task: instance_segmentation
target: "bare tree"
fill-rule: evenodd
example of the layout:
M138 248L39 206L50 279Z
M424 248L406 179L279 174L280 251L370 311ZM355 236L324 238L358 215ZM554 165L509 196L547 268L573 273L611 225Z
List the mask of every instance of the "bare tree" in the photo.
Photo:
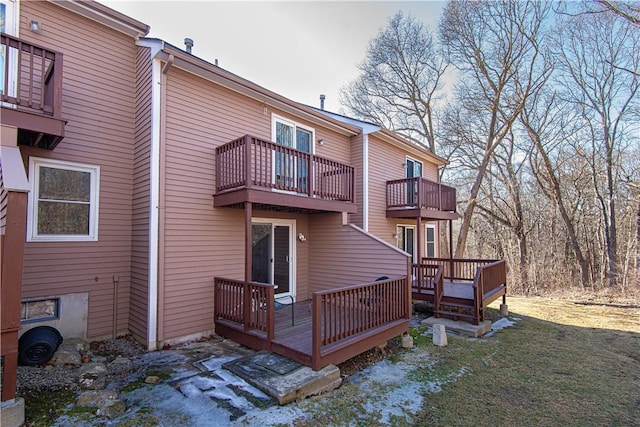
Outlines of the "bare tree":
M640 3L636 1L622 1L600 0L595 0L595 2L600 8L594 7L594 10L608 11L612 12L635 25L640 26Z
M456 247L456 256L463 256L470 227L480 189L495 150L502 143L520 114L528 96L546 80L549 68L539 67L540 57L539 45L544 21L550 10L550 3L501 1L471 2L450 1L445 8L439 29L441 41L445 45L450 61L462 72L457 89L457 101L460 106L457 115L462 120L475 125L466 135L460 135L465 129L448 127L448 142L455 144L469 139L476 148L479 160L465 209Z
M410 16L406 16L401 12L397 12L388 22L387 26L370 42L365 59L359 66L360 76L341 90L340 99L348 114L382 125L410 139L425 145L435 153L434 104L442 87L442 78L447 67L436 47L431 30Z
M640 67L640 54L637 49L640 44L640 31L608 14L585 15L581 14L565 18L557 39L556 47L559 64L558 82L563 89L560 94L580 113L580 119L584 132L583 137L590 146L585 152L589 159L592 170L593 188L601 209L606 243L609 285L616 285L619 267L617 233L616 202L620 177L619 160L622 147L632 139L632 129L638 130L637 125L629 121L629 117L638 101L637 96L640 85L638 74Z

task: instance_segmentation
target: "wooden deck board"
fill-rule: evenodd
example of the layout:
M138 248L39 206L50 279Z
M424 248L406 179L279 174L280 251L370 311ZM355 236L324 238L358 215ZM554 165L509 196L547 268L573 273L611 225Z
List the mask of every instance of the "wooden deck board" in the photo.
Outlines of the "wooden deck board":
M271 351L305 364L309 364L312 356L312 324L311 301L295 302L294 324L292 327L291 306L285 306L275 312L275 337L272 341ZM216 327L221 326L227 334L233 334L236 339L242 337L240 342L250 347L263 347L268 344L266 334L258 331L244 331L242 325L226 320L216 320ZM381 325L369 330L365 333L369 341L374 342L375 335L394 336L399 335L398 330L408 329L408 320L393 321L388 325ZM343 361L340 355L351 355L355 350L349 352L344 347L349 347L351 343L358 340L358 335L345 338L344 342L340 341L327 345L323 350L323 357ZM252 344L255 339L256 343ZM335 351L336 355L332 355Z

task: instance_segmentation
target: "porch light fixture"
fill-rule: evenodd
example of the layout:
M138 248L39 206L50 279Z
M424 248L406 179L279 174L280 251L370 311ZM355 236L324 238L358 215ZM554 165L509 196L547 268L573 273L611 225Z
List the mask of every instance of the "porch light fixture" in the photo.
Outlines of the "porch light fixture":
M307 240L304 234L300 233L298 235L298 240L301 242L305 242Z
M322 146L323 144L324 146L324 140L322 139L318 139L318 144Z
M30 30L35 33L39 33L41 32L41 28L39 22L34 20L31 20L30 23Z

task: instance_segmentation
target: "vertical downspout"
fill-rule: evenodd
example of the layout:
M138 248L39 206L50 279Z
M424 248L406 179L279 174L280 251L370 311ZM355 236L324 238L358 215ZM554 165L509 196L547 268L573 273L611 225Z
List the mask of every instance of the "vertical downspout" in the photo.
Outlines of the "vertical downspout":
M369 145L368 134L363 132L363 147L362 174L362 189L363 193L362 212L363 217L362 222L362 227L365 232L368 232L369 218L369 192L368 194L369 186Z
M160 121L161 103L161 60L154 58L152 62L151 114L150 175L149 236L148 288L148 304L147 339L149 351L157 350L158 302L159 223L160 163L160 135L161 125Z

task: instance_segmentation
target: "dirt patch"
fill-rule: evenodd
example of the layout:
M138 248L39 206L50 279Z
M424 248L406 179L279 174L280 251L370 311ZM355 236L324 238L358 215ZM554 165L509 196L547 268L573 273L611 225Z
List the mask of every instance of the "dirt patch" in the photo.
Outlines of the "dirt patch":
M376 347L350 359L338 365L338 367L343 378L348 376L386 358L399 353L403 350L401 346L401 342L397 337L387 342L387 345L383 347Z

